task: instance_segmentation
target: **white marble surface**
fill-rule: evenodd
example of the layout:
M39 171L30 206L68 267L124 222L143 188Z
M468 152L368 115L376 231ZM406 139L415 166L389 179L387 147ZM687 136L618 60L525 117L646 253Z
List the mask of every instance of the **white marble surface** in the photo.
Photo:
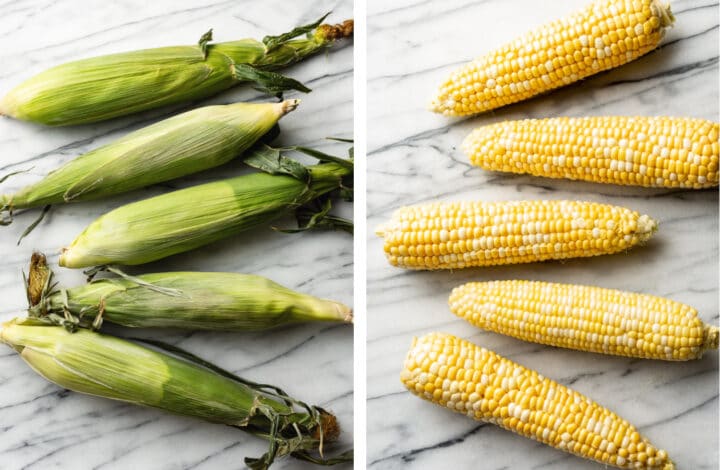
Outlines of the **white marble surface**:
M260 456L267 449L264 441L226 427L64 391L33 373L9 347L0 350L0 469L193 469L242 468L244 456ZM89 56L155 46L196 43L200 35L212 26L217 41L282 33L333 10L330 20L341 21L352 16L352 0L321 0L310 2L240 0L213 2L132 0L105 2L24 0L0 3L0 64L0 94L48 66ZM352 327L322 325L299 326L258 334L142 331L143 335L173 343L252 380L279 385L298 398L328 408L337 415L344 430L343 448L351 447L353 420ZM131 271L136 273L166 270L216 270L261 274L294 289L352 304L352 238L344 233L279 234L264 228ZM21 273L34 249L46 252L56 264L58 248L70 242L88 223L111 208L174 188L248 171L238 162L191 177L99 202L60 206L17 248L14 242L37 212L18 216L14 225L0 229L0 321L22 313L25 303ZM285 94L303 99L302 106L282 120L281 145L301 144L344 155L346 146L323 140L327 136L352 137L352 42L285 70L315 90L309 95ZM6 182L0 189L9 192L79 154L191 105L184 105L87 126L53 129L0 118L0 174L33 166L31 173ZM247 86L224 93L202 104L268 99ZM59 282L68 286L84 281L81 272L57 268ZM276 468L309 468L313 466L283 459ZM345 217L353 213L348 203L340 208ZM295 220L288 219L282 222L289 227Z
M677 22L659 50L623 67L536 99L472 119L452 121L424 110L437 85L453 67L511 39L531 27L580 8L587 0L540 2L530 0L442 1L405 0L396 2L369 2L368 11L368 364L368 467L374 469L476 468L489 469L594 469L602 467L488 425L484 425L411 396L400 384L399 373L412 338L434 330L448 332L478 343L586 394L628 419L661 448L665 448L681 469L716 469L718 465L718 355L715 351L692 363L670 363L612 357L545 347L478 330L449 313L446 301L451 288L467 281L515 278L590 284L667 296L695 306L705 321L718 325L718 191L670 191L620 187L492 173L470 167L458 145L473 127L510 118L626 114L651 115L684 115L718 120L718 6L715 0L672 0ZM386 264L381 242L371 231L399 206L435 200L474 199L490 200L576 198L627 206L657 218L661 226L653 241L626 254L571 261L445 272L406 272Z

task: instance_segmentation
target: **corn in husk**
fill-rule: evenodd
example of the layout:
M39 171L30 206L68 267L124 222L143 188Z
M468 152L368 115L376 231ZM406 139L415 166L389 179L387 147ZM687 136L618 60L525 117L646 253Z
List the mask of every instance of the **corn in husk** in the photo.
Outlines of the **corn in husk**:
M226 163L249 148L273 127L282 116L296 108L300 100L289 100L279 103L262 103L258 104L240 103L199 108L170 118L134 132L116 141L80 156L54 171L38 182L25 187L14 194L0 196L0 211L5 211L11 215L13 210L55 204L95 199L136 189L197 172Z
M68 289L56 289L52 284L52 273L47 267L44 255L37 253L32 258L28 280L28 298L31 304L29 314L34 317L47 318L66 326L77 325L98 328L103 320L129 327L159 327L208 330L261 330L288 324L317 321L352 322L352 310L341 303L295 292L261 276L245 274L213 272L175 272L148 274L135 277L122 274L117 278L96 279L88 284Z
M323 49L340 38L351 36L353 28L352 19L338 26L320 25L324 17L315 23L299 27L283 35L265 37L262 42L250 39L214 44L207 44L212 38L211 32L205 33L197 46L179 46L141 50L79 60L54 67L27 80L8 93L0 103L0 114L48 125L68 125L95 122L175 103L205 98L242 82L252 82L265 91L279 96L283 90L292 89L311 91L300 83L271 71L299 61L310 55ZM292 39L305 34L304 38Z
M0 341L12 347L31 368L44 377L62 387L81 393L157 408L177 414L200 418L208 421L233 426L271 442L269 451L259 459L246 458L246 464L253 469L267 469L276 457L291 455L296 458L320 463L324 460L314 454L322 451L323 443L337 440L339 428L335 417L325 410L297 401L278 388L246 381L178 349L170 349L173 355L118 338L81 328L73 333L62 327L50 325L37 319L16 319L4 324L0 334ZM338 460L351 460L349 455Z
M300 174L283 174L255 173L175 191L120 207L95 220L67 247L63 249L58 263L63 267L77 268L113 264L135 265L149 262L196 248L229 236L270 222L330 192L343 186L343 178L352 174L351 162L337 160L308 167L294 167L292 171Z

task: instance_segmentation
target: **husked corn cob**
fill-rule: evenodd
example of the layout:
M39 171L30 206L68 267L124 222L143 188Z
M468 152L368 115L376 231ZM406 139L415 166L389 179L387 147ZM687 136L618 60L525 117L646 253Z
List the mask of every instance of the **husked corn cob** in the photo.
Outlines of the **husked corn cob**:
M718 348L718 328L703 323L694 307L656 296L588 286L515 280L507 281L473 282L454 288L449 299L450 310L455 314L478 327L527 341L585 351L651 359L682 361L700 358L705 350Z
M394 266L410 269L452 269L469 267L534 262L546 260L593 256L620 252L647 241L657 227L656 222L649 217L621 207L589 202L553 200L489 202L445 202L405 207L395 212L390 222L379 227L375 233L384 238L384 251L390 263Z
M249 148L275 125L280 118L297 107L299 100L287 100L280 103L240 103L199 108L170 118L131 133L116 141L80 156L47 175L43 180L23 188L14 194L0 196L0 209L11 214L13 210L47 205L95 199L132 190L197 172L226 163Z
M414 340L405 362L400 378L406 388L419 397L481 421L491 423L513 432L578 456L618 468L656 470L674 470L674 465L665 451L655 447L625 420L581 394L486 349L447 334L431 333Z
M663 38L665 31L675 21L668 5L656 0L596 0L574 14L544 25L485 55L455 70L441 86L431 105L432 111L449 116L462 116L480 113L523 100L629 62L655 49Z
M30 316L57 320L64 325L69 313L79 325L98 327L103 320L129 327L152 327L231 331L266 329L293 323L317 321L352 322L352 310L341 303L295 292L261 276L233 273L207 272L175 272L146 274L134 277L97 279L88 284L68 289L57 289L52 286L51 273L47 267L44 255L36 253L32 259L28 281L28 297L31 301Z
M614 117L555 118L508 121L477 128L464 141L463 148L470 158L471 163L487 170L529 174L552 178L566 178L593 182L652 187L703 189L718 186L718 160L720 153L719 135L720 125L707 120L687 118L657 117Z
M318 462L325 459L316 456L317 450L322 451L322 443L335 441L340 433L335 416L322 409L309 406L288 396L280 389L243 380L178 350L172 355L125 340L83 329L72 333L59 326L52 326L33 319L16 319L4 324L0 332L0 341L15 349L30 367L48 380L62 387L81 393L157 408L177 414L200 418L212 422L233 426L271 442L270 450L260 459L246 459L246 464L254 469L266 469L277 456L290 455L296 458Z
M207 44L212 38L211 33L205 33L197 46L179 46L140 50L79 60L54 67L27 80L10 91L0 102L0 114L48 125L71 125L100 121L166 105L208 97L242 82L251 82L275 96L288 89L309 90L300 83L271 71L297 62L325 48L341 38L351 36L353 31L352 19L336 26L320 24L324 17L314 23L299 27L279 36L266 36L262 42L250 39L213 44ZM306 34L304 38L292 39Z
M122 206L96 219L67 247L62 249L59 264L65 267L76 268L110 264L137 265L193 249L234 234L270 222L327 193L341 187L343 178L353 173L347 166L331 162L308 167L309 181L285 175L273 175L260 172L179 190Z

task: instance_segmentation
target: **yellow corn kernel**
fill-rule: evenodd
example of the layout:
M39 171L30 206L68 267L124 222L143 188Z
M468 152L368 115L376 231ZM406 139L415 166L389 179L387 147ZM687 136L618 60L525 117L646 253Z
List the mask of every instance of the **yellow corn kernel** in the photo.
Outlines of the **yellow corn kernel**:
M680 361L699 359L705 350L718 348L718 328L704 324L693 307L661 297L589 286L515 280L506 281L472 282L459 286L452 291L449 301L451 311L477 327L527 341L585 351L641 358Z
M655 49L663 38L665 30L675 22L669 7L656 0L597 0L576 13L544 25L485 55L455 70L441 86L430 105L432 111L449 116L473 115L517 102L627 63Z
M621 207L589 202L554 200L533 201L433 203L402 208L394 213L392 220L376 229L376 233L384 239L384 251L391 265L409 269L446 269L534 262L546 260L593 256L620 252L647 241L658 225L650 217Z
M407 389L422 398L480 421L492 423L505 429L584 458L620 468L642 468L650 470L674 470L675 466L664 451L657 449L637 433L636 429L614 413L579 393L481 347L447 334L431 333L415 340L406 358L400 378ZM464 378L466 371L480 373L480 379L476 381L478 392L467 396L459 392L463 381L443 374L448 367L455 367ZM500 398L509 398L501 404L488 400L488 390L495 391ZM619 437L620 446L609 440L610 436ZM652 466L647 456L655 454Z
M557 118L508 121L477 128L464 140L463 147L472 164L493 171L522 173L551 178L564 178L602 183L653 187L701 189L718 186L718 144L713 146L705 142L717 142L720 131L720 124L702 119L661 117L634 117L613 116L609 117Z

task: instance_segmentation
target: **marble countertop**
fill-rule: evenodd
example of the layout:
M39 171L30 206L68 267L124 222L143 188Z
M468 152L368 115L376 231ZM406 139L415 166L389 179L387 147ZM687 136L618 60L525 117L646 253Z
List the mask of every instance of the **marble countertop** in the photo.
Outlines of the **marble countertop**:
M718 191L674 191L612 186L493 173L471 167L458 145L473 127L512 118L599 115L679 115L718 120L718 3L713 0L672 0L676 23L658 50L625 66L543 96L475 118L454 121L425 111L433 91L452 68L508 41L532 27L581 8L588 0L539 3L531 0L435 1L406 0L392 3L370 2L368 6L368 388L368 467L374 469L479 468L488 469L597 469L601 466L432 405L406 392L398 377L412 337L439 330L471 340L592 397L638 427L654 444L665 449L680 469L716 469L718 465L718 352L707 353L703 359L688 363L670 363L605 356L541 346L478 330L449 313L447 297L452 288L468 281L514 278L598 285L666 296L696 307L704 321L718 325ZM383 255L382 242L372 231L400 206L437 200L486 199L590 199L629 207L660 220L660 230L648 244L625 254L558 262L442 272L410 272L391 267Z
M264 441L229 428L117 402L67 392L39 377L8 347L0 349L0 469L191 469L241 468L244 456L259 457L267 447ZM0 37L6 45L0 51L0 93L50 66L84 57L164 45L193 44L211 27L217 41L278 34L307 23L332 10L329 21L339 22L353 16L351 0L324 0L300 2L241 0L197 3L189 0L152 2L132 0L98 3L96 8L81 0L58 2L20 0L0 4ZM165 331L122 332L160 339L188 350L250 380L279 385L295 397L329 409L337 415L344 432L342 448L352 446L353 412L353 327L323 324L301 326L254 334ZM263 275L296 290L352 304L353 242L347 233L310 232L297 235L280 234L264 228L129 271L133 273L179 270L232 271ZM0 118L0 174L33 167L30 173L5 182L0 189L10 191L39 178L59 164L143 126L196 105L270 100L246 85L199 103L153 111L98 124L66 128L48 128ZM18 216L12 226L0 229L0 321L22 314L25 304L22 274L34 249L47 253L56 267L58 251L99 215L122 204L177 188L245 172L244 165L235 162L218 169L102 201L57 207L18 248L15 244L22 231L37 215L37 211ZM304 100L299 108L282 120L279 145L303 145L344 156L348 145L325 140L329 136L352 138L353 49L351 41L284 71L315 90L310 94L286 93ZM70 286L85 282L81 272L58 268L56 272L61 285ZM282 459L274 468L314 468L291 459ZM340 205L340 214L351 217L352 204ZM295 221L288 218L278 225L291 227Z

